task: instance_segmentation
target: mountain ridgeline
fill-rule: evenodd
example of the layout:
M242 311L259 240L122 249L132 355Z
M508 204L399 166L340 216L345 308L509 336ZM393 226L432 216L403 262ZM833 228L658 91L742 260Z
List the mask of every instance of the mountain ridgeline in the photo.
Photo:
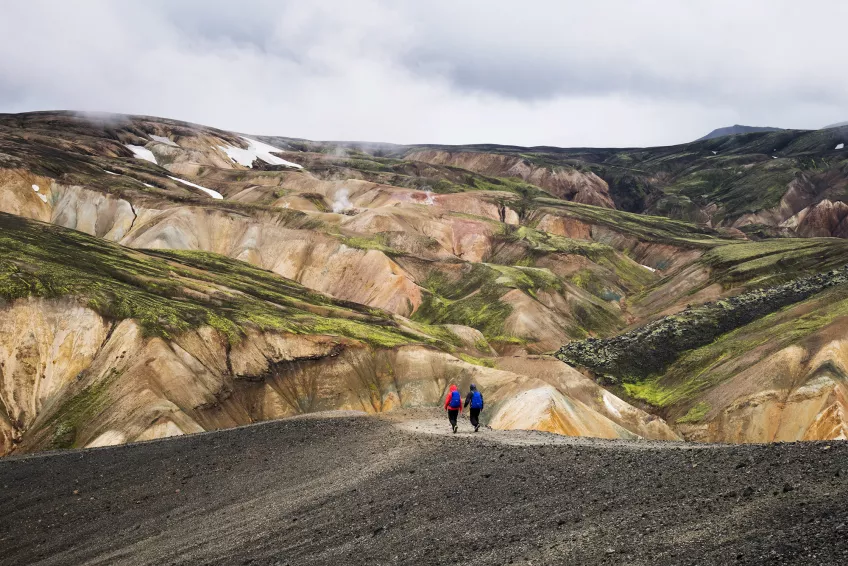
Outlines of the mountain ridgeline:
M780 128L748 126L736 124L732 126L718 128L695 141L702 141L730 135L765 132L782 131Z

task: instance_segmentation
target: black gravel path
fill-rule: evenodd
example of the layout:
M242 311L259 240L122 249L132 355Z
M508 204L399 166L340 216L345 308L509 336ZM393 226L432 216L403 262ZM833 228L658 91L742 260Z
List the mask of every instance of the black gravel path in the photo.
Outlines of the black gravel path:
M122 447L48 454L0 461L0 565L145 564L340 564L848 564L848 443L841 442L682 448L649 443L568 445L538 432L443 436L400 429L387 420L362 417L292 420ZM507 435L521 442L501 442Z

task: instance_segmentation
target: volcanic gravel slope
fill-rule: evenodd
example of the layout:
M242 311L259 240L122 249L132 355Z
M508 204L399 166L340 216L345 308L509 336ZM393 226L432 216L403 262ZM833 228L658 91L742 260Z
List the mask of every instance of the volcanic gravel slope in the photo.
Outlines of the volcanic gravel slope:
M0 461L0 564L529 564L718 564L737 563L846 564L848 556L848 442L727 446L576 440L541 433L482 431L478 434L439 435L431 422L398 424L371 416L297 419L120 447L46 454Z

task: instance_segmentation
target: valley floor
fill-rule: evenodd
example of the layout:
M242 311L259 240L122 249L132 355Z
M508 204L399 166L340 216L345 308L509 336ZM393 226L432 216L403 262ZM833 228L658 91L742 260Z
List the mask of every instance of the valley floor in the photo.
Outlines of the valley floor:
M449 435L439 413L407 411L382 418L348 415L301 418L125 446L14 457L0 461L0 564L270 564L683 564L845 564L848 559L848 445L842 441L761 445L717 445L572 439L536 432L484 430L474 435L465 419L458 435Z

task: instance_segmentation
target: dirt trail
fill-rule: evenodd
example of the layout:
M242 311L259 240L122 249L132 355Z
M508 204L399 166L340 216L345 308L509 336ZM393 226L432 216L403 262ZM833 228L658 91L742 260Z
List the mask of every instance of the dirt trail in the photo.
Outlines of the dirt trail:
M520 446L580 446L601 448L615 450L641 450L650 449L667 450L671 449L684 450L697 450L717 448L724 445L718 444L665 441L608 439L585 437L575 437L545 432L529 430L497 430L482 426L475 434L465 414L458 421L459 429L456 434L452 433L443 411L419 410L400 412L396 415L388 413L381 418L391 421L398 429L408 433L471 439L475 441Z
M0 459L0 565L148 564L293 565L328 564L607 564L844 564L848 559L848 442L759 445L694 445L682 451L680 443L596 441L523 431L446 434L438 412L411 412L380 417L321 415L117 447Z

